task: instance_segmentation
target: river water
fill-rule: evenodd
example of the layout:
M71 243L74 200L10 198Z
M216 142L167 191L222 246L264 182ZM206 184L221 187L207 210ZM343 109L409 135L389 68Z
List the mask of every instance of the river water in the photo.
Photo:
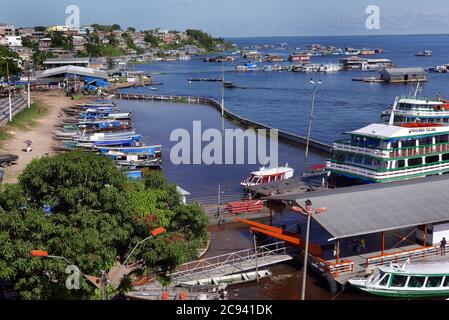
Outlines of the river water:
M406 95L414 90L415 85L353 82L352 78L378 75L359 71L329 74L277 72L265 72L243 73L234 72L235 64L227 63L225 67L225 78L248 89L225 90L226 107L237 114L274 127L306 136L311 97L310 77L323 81L317 92L316 107L316 117L313 124L313 138L329 143L343 137L343 133L379 121L381 112L392 104L396 95ZM252 171L258 169L258 165L173 165L170 160L170 150L177 143L170 140L170 134L176 129L182 128L192 132L193 121L201 121L203 128L238 128L236 124L222 119L215 109L202 105L128 101L117 102L125 110L133 111L133 123L138 132L142 134L147 144L163 144L163 170L168 178L190 192L193 200L217 195L219 184L224 195L240 194L239 182ZM428 36L410 36L262 38L230 39L241 46L248 45L288 43L288 47L304 49L307 44L317 43L339 47L372 48L385 48L387 53L374 56L378 58L389 58L399 67L428 67L449 63L449 36L444 35ZM163 83L158 94L187 95L221 99L220 82L188 82L188 78L221 78L221 65L197 60L181 62L135 65L135 69L154 73L154 80ZM273 277L260 282L231 287L229 291L230 299L298 299L301 280L299 262L292 262L272 267ZM248 228L240 225L228 225L220 228L212 227L213 244L209 256L217 255L251 247L252 241ZM281 143L279 147L279 164L287 163L299 173L304 167L304 149ZM423 85L423 95L434 97L440 92L443 98L449 96L449 74L428 74L429 81ZM329 299L336 298L313 275L308 279L307 298L312 299ZM290 225L301 219L290 213L275 215L275 223ZM347 289L336 299L366 299L372 297ZM312 63L337 63L342 56L312 57ZM309 164L322 164L326 160L323 155L311 153ZM275 53L287 57L294 50L273 49L262 53ZM321 242L326 238L319 226L315 226L315 240ZM415 53L424 50L433 50L433 57L415 57ZM129 88L123 92L154 93L147 88Z

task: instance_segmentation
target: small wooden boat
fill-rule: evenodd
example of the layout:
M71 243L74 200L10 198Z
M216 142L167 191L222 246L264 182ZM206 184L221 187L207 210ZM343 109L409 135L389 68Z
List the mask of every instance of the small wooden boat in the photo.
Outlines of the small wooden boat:
M264 167L257 171L252 172L245 180L241 182L241 186L246 188L257 185L266 184L273 182L282 180L286 180L292 178L294 174L294 170L287 165L284 167L273 168L267 169Z
M394 264L387 266L378 267L371 275L366 278L360 278L350 279L349 282L352 286L369 293L382 296L393 297L415 298L428 297L449 297L449 261L441 261L439 262L415 263L412 264L408 262L402 265Z

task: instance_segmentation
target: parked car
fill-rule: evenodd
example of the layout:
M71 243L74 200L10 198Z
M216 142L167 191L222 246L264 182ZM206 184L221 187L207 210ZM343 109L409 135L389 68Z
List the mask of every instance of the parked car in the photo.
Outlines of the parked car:
M9 154L4 154L6 155L0 155L0 167L4 167L12 165L16 163L16 162L19 158L18 156Z

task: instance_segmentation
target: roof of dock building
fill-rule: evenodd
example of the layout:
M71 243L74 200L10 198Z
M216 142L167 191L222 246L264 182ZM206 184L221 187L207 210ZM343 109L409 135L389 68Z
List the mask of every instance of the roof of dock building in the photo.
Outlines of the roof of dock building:
M326 212L314 216L315 220L330 233L332 238L328 241L412 227L449 221L449 179L448 175L443 175L396 182L374 184L305 193L301 193L268 197L267 200L287 201L295 201L299 204L304 203L307 199L311 200L313 208L327 208Z
M424 68L416 67L418 68L394 68L384 69L383 72L385 72L391 75L398 75L417 74L425 74L426 72Z
M36 77L37 79L55 77L68 74L87 77L92 77L107 80L108 79L108 75L105 71L89 68L74 66L70 65L68 66L64 66L46 70L40 73L37 73Z
M89 64L91 59L89 58L48 58L42 63L45 64L78 64L82 63L85 64Z

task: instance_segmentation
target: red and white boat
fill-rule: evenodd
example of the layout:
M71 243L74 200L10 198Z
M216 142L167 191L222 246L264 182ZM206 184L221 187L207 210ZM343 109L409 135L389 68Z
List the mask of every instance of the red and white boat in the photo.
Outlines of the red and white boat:
M294 170L286 165L285 167L271 168L268 169L264 167L257 171L251 172L250 176L240 183L242 186L247 188L253 186L264 184L267 184L273 182L282 180L286 180L292 178L294 174Z

